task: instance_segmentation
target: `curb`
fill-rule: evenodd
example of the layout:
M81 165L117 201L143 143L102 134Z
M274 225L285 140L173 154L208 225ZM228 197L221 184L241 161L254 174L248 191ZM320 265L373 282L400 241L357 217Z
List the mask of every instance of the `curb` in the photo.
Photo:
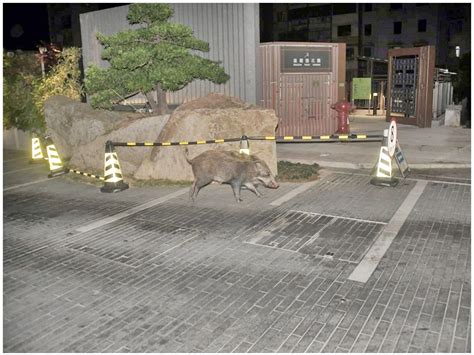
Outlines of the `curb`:
M293 163L298 163L311 165L315 163L322 167L329 168L354 169L356 170L361 169L372 169L375 165L375 163L354 163L331 161L325 161L305 159L295 158L286 158L284 159L276 159L279 161L287 161ZM471 164L457 163L419 163L409 164L410 169L471 169Z

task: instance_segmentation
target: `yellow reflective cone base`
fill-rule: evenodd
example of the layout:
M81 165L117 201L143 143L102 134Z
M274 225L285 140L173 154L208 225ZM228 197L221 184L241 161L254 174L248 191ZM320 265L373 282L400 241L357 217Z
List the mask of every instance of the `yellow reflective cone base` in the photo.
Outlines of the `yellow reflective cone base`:
M123 181L123 177L117 155L114 149L112 142L108 141L106 144L106 149L104 163L104 185L101 189L101 192L108 193L119 192L129 188L129 185Z
M62 175L68 173L68 169L66 169L63 165L56 148L52 141L49 137L46 137L45 140L46 148L48 159L49 166L50 170L50 174L47 176L50 178Z
M43 153L41 147L40 139L38 138L32 138L32 155L30 160L28 161L31 163L43 163L44 159Z

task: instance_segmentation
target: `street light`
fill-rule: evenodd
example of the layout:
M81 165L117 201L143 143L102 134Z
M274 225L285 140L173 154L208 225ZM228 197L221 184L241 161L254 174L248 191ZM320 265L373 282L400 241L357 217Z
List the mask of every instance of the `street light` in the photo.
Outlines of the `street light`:
M455 49L455 53L457 58L461 57L460 56L460 46L456 46Z

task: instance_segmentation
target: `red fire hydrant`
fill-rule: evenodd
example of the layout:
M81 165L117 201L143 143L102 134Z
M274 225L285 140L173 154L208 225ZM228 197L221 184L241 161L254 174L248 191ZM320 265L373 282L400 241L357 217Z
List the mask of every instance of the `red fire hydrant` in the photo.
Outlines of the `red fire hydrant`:
M352 107L352 106L349 102L345 101L340 101L332 105L331 108L336 110L337 114L338 124L338 128L336 133L339 133L348 134L350 130L349 125L349 112L351 111Z

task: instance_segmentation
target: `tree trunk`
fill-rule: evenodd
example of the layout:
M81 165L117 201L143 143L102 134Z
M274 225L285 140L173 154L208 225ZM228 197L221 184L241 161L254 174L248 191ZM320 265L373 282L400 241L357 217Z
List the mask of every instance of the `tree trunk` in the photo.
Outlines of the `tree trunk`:
M151 91L145 94L146 97L150 105L153 112L154 113L158 115L163 115L169 113L168 106L166 100L166 92L162 89L160 84L157 84L156 87L157 96L158 100L155 100Z

